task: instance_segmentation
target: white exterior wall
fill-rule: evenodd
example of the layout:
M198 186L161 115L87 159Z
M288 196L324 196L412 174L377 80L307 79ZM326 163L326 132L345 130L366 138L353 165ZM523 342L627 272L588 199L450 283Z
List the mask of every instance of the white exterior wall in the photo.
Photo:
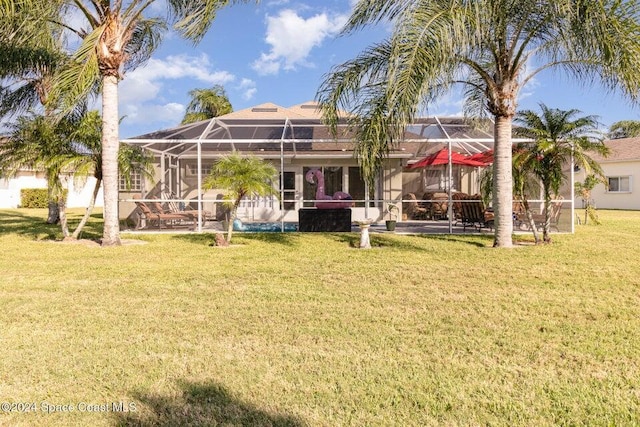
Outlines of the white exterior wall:
M22 189L33 188L47 188L47 183L43 173L30 171L21 171L14 177L10 179L0 178L0 209L13 209L19 207L20 203L20 193ZM89 202L95 183L95 178L88 178L84 187L76 189L72 178L68 180L68 196L67 207L71 208L88 206ZM102 189L101 188L96 201L96 206L101 207L103 203Z
M632 162L615 162L609 163L603 162L600 164L606 177L627 176L631 176L630 192L608 192L603 184L597 185L592 191L592 197L594 200L597 208L606 209L640 210L640 161ZM576 180L580 181L584 180L584 171L579 176L576 173ZM582 205L580 198L576 202L576 207L580 208Z

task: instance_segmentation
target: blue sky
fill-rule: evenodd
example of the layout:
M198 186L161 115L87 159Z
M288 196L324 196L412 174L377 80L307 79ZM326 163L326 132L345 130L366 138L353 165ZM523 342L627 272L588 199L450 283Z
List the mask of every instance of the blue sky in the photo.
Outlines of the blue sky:
M237 5L221 10L204 40L195 46L173 34L167 34L163 43L146 65L128 73L120 84L120 116L126 116L121 125L120 136L124 138L178 125L182 118L192 89L223 85L235 110L269 102L287 107L313 99L324 75L334 66L355 57L362 49L386 36L386 28L369 29L352 35L337 37L338 32L349 15L354 0L310 0L306 1L286 0L262 0L259 5ZM640 120L639 111L617 94L607 94L597 86L576 84L560 72L550 72L540 75L522 91L519 103L521 109L536 109L540 101L551 107L564 109L577 108L585 114L598 115L605 127L616 121L626 119ZM458 115L462 112L460 96L454 93L427 109L430 115Z

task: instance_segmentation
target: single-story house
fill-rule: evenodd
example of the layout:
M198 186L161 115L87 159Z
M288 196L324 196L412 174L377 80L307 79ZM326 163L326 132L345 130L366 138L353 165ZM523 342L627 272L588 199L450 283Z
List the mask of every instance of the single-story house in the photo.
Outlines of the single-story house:
M597 208L612 209L621 209L640 210L640 191L633 185L638 183L640 178L640 138L624 138L604 141L604 143L610 150L610 154L606 157L597 154L592 156L602 167L608 185L599 184L592 191L592 198ZM587 173L583 170L576 173L576 180L581 181L585 179ZM577 199L576 206L580 207L581 202Z
M310 171L320 170L324 177L326 195L338 192L348 192L353 200L352 221L370 219L381 221L388 217L388 203L397 204L401 210L399 219L410 219L407 210L410 195L422 200L445 192L451 201L452 193L479 194L479 176L483 168L476 165L439 163L412 169L413 164L443 149L469 155L485 152L493 148L493 128L490 122L487 130L471 126L459 117L418 119L406 129L404 139L391 149L373 188L369 188L363 179L354 152L353 135L345 115L337 125L337 136L333 136L323 121L316 103L307 102L289 108L267 103L211 119L126 139L123 143L139 146L155 154L157 177L154 183L140 182L131 192L121 192L120 215L123 219L135 215L135 199L150 200L171 199L176 204L188 205L211 213L215 219L223 219L222 190L202 190L202 181L209 173L215 160L234 150L259 157L273 163L280 173L280 180L274 184L281 196L244 201L239 210L240 218L247 221L297 222L300 209L313 209L316 201L316 185L304 179ZM572 200L568 193L564 200Z

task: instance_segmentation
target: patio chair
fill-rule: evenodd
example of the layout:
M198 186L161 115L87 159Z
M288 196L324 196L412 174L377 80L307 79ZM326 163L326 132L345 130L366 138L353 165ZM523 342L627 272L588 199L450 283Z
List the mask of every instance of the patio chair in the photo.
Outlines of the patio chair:
M466 200L469 196L468 194L460 192L452 193L452 198L453 202L452 205L453 217L455 221L453 225L459 225L462 221L462 204L461 200Z
M409 201L405 203L405 210L409 219L417 220L421 220L426 219L428 212L427 208L422 207L418 204L417 199L414 193L409 193L405 195L404 199Z
M461 202L462 208L462 216L461 220L463 227L463 231L466 231L466 227L474 227L480 231L484 228L492 229L493 227L494 217L492 212L488 212L484 207L483 202L479 199L475 199L471 198Z
M431 218L435 220L442 219L446 218L448 213L448 195L445 193L435 193L433 196L433 200L431 203Z
M138 208L146 220L150 223L156 222L159 229L162 229L163 222L166 227L170 225L183 225L185 221L189 221L191 225L194 224L196 219L192 214L182 213L170 213L154 212L145 202L137 201L135 203Z
M180 210L178 206L175 202L167 202L168 209L165 209L162 202L150 202L151 207L152 211L159 213L166 214L182 214L186 215L191 216L197 219L198 213L198 209L190 209ZM209 211L202 210L202 217L203 221L212 220L214 215Z

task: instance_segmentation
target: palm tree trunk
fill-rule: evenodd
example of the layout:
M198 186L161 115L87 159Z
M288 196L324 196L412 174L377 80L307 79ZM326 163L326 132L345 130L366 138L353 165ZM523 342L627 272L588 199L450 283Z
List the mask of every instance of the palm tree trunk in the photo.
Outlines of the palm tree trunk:
M236 218L237 218L237 214L238 208L242 198L244 197L244 195L240 195L234 203L233 207L230 210L230 216L227 233L227 244L230 244L232 235L233 227L233 223Z
M512 142L511 138L512 126L512 117L496 116L494 128L495 138L493 176L493 203L495 218L494 222L495 228L494 247L499 247L508 248L513 246L512 238L513 228L513 190L512 167Z
M65 240L69 237L69 233L66 212L66 197L61 196L58 201L57 206L58 204L58 209L61 228L63 236Z
M550 235L551 213L550 204L551 206L551 199L550 188L549 183L543 183L544 189L543 188L544 194L544 209L543 207L544 215L543 238L544 243L550 243L551 241Z
M46 222L48 224L57 224L60 220L60 215L58 206L58 202L55 199L52 194L53 192L49 185L48 188L48 214Z
M74 239L78 239L78 238L89 218L95 205L96 198L102 181L99 179L97 179L95 184L93 194L92 192L92 197L83 217L71 236Z
M121 244L120 238L118 204L118 156L119 142L118 127L119 123L118 112L118 80L116 76L106 75L103 79L102 104L103 108L102 115L102 175L104 186L103 190L104 196L104 224L102 246L117 246Z
M536 245L540 244L540 238L538 232L533 215L528 202L525 197L523 201L523 203L525 210L525 214L530 228L531 228L534 238L535 243Z

